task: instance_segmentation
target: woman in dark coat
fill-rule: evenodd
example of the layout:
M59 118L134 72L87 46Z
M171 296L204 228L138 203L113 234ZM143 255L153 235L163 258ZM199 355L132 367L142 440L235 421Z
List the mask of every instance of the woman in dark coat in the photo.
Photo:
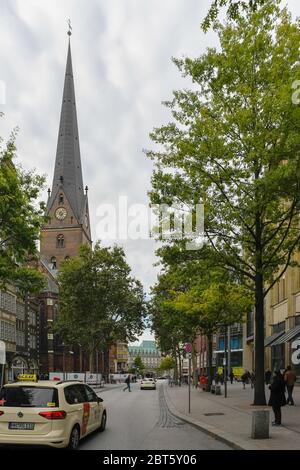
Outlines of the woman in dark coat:
M280 371L276 370L274 373L272 384L268 387L271 391L270 397L268 405L272 407L275 417L275 421L271 425L280 426L281 424L281 407L286 405L285 388L285 384L284 379Z

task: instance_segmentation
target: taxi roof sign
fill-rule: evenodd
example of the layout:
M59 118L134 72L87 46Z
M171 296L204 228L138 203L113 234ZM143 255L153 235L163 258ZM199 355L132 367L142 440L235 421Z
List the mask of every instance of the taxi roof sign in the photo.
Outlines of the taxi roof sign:
M35 374L18 374L17 378L19 382L20 381L37 381L37 375Z

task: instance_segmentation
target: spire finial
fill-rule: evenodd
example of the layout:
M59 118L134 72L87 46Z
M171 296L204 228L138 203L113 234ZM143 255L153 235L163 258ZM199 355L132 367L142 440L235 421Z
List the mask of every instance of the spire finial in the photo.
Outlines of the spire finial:
M67 33L69 36L69 38L72 34L72 30L71 21L72 20L68 19L68 23L67 21L69 28L69 29Z

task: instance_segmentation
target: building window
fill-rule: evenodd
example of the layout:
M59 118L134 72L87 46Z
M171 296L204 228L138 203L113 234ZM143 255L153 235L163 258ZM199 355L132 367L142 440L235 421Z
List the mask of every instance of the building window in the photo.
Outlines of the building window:
M30 349L36 349L36 336L32 334L30 334L29 339L29 345Z
M9 323L5 321L0 321L0 339L6 341L15 342L16 338L16 328L14 324Z
M16 314L18 319L22 321L26 320L25 319L25 305L19 302L17 302Z
M63 234L62 236L61 234L57 236L57 248L64 248L65 244L65 240Z
M279 323L278 324L272 325L272 334L274 334L278 332L284 331L285 329L285 321Z
M16 297L8 292L2 292L0 290L0 308L14 314L16 313Z
M64 202L64 195L61 193L60 192L59 199L59 204L63 204Z
M36 326L36 312L32 310L29 310L29 325L34 326Z
M52 257L51 258L51 269L56 269L57 267L56 257L54 256Z

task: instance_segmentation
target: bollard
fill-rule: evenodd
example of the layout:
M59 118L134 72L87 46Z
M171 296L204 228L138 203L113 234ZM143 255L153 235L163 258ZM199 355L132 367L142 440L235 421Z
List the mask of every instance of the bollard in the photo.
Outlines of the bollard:
M221 386L220 385L216 385L215 388L215 395L221 395Z
M252 411L252 427L251 438L254 439L268 439L269 437L269 429L270 411L267 409L258 409Z

